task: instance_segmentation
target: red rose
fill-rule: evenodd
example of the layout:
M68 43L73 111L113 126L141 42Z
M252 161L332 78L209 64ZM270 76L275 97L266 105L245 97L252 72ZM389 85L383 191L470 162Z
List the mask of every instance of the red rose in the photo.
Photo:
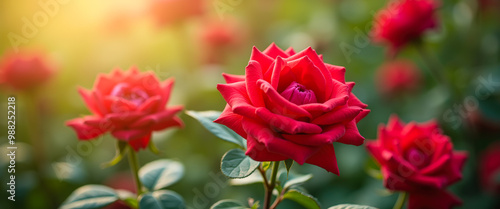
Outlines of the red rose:
M247 140L248 149L246 155L257 161L277 161L292 159L300 164L307 163L316 165L339 175L334 149L332 142L337 142L355 145L361 145L365 139L359 134L356 123L369 113L364 104L351 93L354 83L344 81L345 68L324 63L321 56L310 47L298 53L291 48L284 51L272 43L263 53L254 47L251 57L244 76L224 74L227 84L219 84L217 88L228 103L222 114L215 122L225 125L232 129Z
M222 63L227 54L234 53L236 49L240 48L240 46L245 38L245 34L244 29L238 21L228 18L223 21L218 19L214 20L207 20L200 28L199 36L201 43L203 47L203 55L205 60L209 63Z
M152 0L149 6L149 10L148 11L153 17L156 21L158 25L163 26L174 24L178 23L185 19L203 14L205 8L205 4L204 0Z
M182 121L175 114L182 110L183 106L178 106L166 108L165 106L168 102L173 84L173 79L169 79L163 82L159 82L156 76L152 72L140 73L137 68L132 68L127 72L123 72L118 69L107 75L100 75L97 80L93 89L90 91L80 88L79 91L87 106L94 115L75 119L68 121L67 125L73 128L76 132L79 139L84 140L95 138L108 131L115 137L120 140L128 142L137 152L140 148L145 148L149 143L152 132L165 129L170 127L183 126Z
M396 96L403 93L413 92L413 91L417 90L420 85L421 80L421 76L420 72L416 66L410 61L403 60L399 60L386 63L377 70L376 77L376 83L379 90L383 95L390 97Z
M396 53L398 50L409 42L419 38L427 29L435 28L437 25L437 21L435 15L435 11L437 7L437 3L432 0L397 0L399 1L390 2L386 8L378 12L375 18L374 26L372 32L373 38L375 42L382 42L387 43L390 45L392 53Z
M5 54L0 64L0 84L3 84L13 89L18 90L25 91L31 90L41 85L51 78L55 70L55 66L41 53L20 52L18 53Z
M453 146L448 136L442 134L437 123L433 121L421 124L413 122L406 125L399 120L397 116L393 116L389 119L388 126L379 126L378 140L367 142L367 149L381 166L381 170L384 177L384 186L390 190L399 191L405 191L409 193L409 209L416 208L449 208L462 202L459 199L445 191L446 187L460 180L462 177L461 171L468 155L464 152L457 152L453 151Z
M499 181L500 177L500 143L498 142L489 147L482 155L480 161L480 172L481 182L484 188L488 191L494 193L500 194L500 185Z

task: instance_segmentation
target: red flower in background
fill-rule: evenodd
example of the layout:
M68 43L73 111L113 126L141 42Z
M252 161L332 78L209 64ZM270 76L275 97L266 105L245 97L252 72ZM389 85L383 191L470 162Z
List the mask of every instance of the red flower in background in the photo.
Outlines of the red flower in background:
M27 52L20 52L18 53L13 53L5 54L2 59L0 65L0 84L4 85L16 90L25 91L33 90L46 82L51 78L55 71L55 67L43 53Z
M148 11L153 17L156 21L158 25L163 26L174 24L178 23L186 19L194 16L198 16L204 13L205 9L205 0L152 0L149 7Z
M438 209L447 208L461 204L460 200L445 190L446 187L460 180L462 177L461 171L467 158L467 153L461 152L453 151L453 146L448 136L442 134L436 122L435 121L419 124L412 122L406 125L399 120L397 116L392 116L389 120L387 126L379 126L378 139L374 141L367 142L367 149L381 166L381 170L384 178L384 186L390 190L397 191L404 191L409 193L408 209L427 208L434 208Z
M234 53L235 49L239 47L242 43L245 38L244 28L240 27L240 23L234 20L227 18L223 21L218 20L210 20L205 22L201 28L200 34L200 38L201 42L202 42L205 60L210 63L220 63L224 60L225 56L230 53Z
M390 2L388 6L377 13L372 31L373 40L376 42L389 44L391 49L391 53L396 53L402 47L408 43L419 38L426 30L434 28L437 26L437 20L435 16L435 11L437 7L437 3L433 0L398 0L393 2Z
M405 93L412 92L416 90L420 87L421 81L421 75L419 69L411 61L401 60L386 63L379 68L376 74L376 83L379 90L383 95L390 97L396 96Z
M357 123L369 113L366 107L351 91L354 86L354 82L345 82L345 68L324 63L321 55L317 54L311 47L297 53L291 48L285 51L279 48L275 44L271 44L263 53L254 47L251 57L244 76L224 74L227 84L219 84L217 88L228 103L221 115L215 122L225 125L232 129L247 140L248 149L246 155L257 161L277 161L292 159L300 164L307 163L319 166L338 175L338 170L333 142L356 145L361 145L364 141L357 128Z
M172 127L183 127L183 122L175 115L184 108L181 106L165 107L169 99L173 83L173 79L169 79L163 82L158 81L157 77L152 72L140 73L137 68L133 68L126 73L118 69L107 75L100 75L97 80L93 89L91 91L80 88L79 91L87 106L94 115L75 119L68 121L67 125L73 128L76 132L80 140L87 140L97 137L106 132L110 131L112 135L118 139L129 143L136 151L147 146L150 140L152 132Z
M480 159L480 172L481 182L484 188L488 191L494 193L500 194L500 143L497 142L489 147L482 155Z

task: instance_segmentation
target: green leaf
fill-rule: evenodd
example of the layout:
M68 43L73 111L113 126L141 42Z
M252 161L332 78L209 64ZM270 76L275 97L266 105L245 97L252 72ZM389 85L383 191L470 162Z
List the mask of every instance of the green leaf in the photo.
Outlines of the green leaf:
M173 184L180 180L184 173L184 169L183 165L179 162L171 160L163 159L161 160L157 160L149 163L145 165L139 169L139 177L144 186L151 191L158 190L164 188Z
M78 209L82 208L87 209L101 208L114 202L119 199L118 194L112 189L108 187L101 185L86 185L79 188L72 193L60 207L62 209Z
M110 161L101 165L102 168L107 168L115 165L122 160L122 159L125 155L127 151L129 151L128 147L128 143L123 141L117 140L116 141L116 153L114 158Z
M237 201L233 200L220 200L210 207L210 209L248 209L243 204Z
M302 175L300 175L292 173L288 173L283 170L280 170L280 172L278 175L278 179L280 188L278 188L279 192L281 192L281 189L288 189L293 186L295 185L299 185L309 180L313 177L312 174Z
M300 204L306 208L309 209L321 209L321 208L318 202L315 198L308 194L294 189L292 189L285 193L286 194L282 197L285 199L289 199L294 201Z
M259 162L255 161L249 157L245 155L244 151L240 149L232 149L225 153L225 154L222 158L221 167L221 171L227 176L231 178L244 178L248 176L254 172L260 164Z
M293 177L289 178L284 185L285 190L286 189L291 187L292 186L301 184L311 179L313 176L312 174L308 174L306 175L300 175L298 176L294 175Z
M212 122L220 116L221 112L215 111L186 111L186 114L198 120L205 128L218 137L226 141L236 144L241 147L246 149L246 140L240 136L232 130L223 125Z
M262 162L262 169L265 171L267 171L269 168L271 164L271 162L269 161L265 161L267 162Z
M141 195L139 204L139 208L150 209L182 209L186 208L183 198L178 194L172 191L168 190L160 190L149 193L148 193Z
M285 167L286 167L287 172L288 174L292 166L294 161L291 159L286 159L288 160L284 160Z
M370 206L362 205L346 204L342 204L334 206L333 206L327 209L377 209L377 208Z

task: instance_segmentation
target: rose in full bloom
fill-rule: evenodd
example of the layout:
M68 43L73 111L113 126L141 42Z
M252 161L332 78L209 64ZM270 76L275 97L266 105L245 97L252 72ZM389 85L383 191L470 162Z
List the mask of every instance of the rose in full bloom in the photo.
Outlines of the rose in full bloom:
M175 114L182 110L182 106L165 107L169 99L174 81L171 79L161 82L157 78L152 72L141 73L134 67L125 72L119 69L116 69L108 75L99 75L92 91L81 88L78 90L87 106L93 115L75 119L68 121L66 124L74 129L81 140L88 140L99 136L109 131L117 139L127 142L136 151L142 148L146 148L149 143L152 132L161 130L172 127L182 127L183 123L177 115Z
M421 83L421 74L418 68L411 61L403 60L398 60L386 63L380 67L376 73L376 83L379 91L384 95L388 97L393 97L405 93L409 93L413 92L419 88Z
M279 48L274 43L262 52L254 47L244 76L224 74L227 84L219 84L217 87L227 104L222 114L215 122L225 125L236 132L247 140L247 148L246 155L257 161L277 161L292 159L300 164L307 163L319 166L338 175L338 170L333 142L356 145L361 145L364 141L357 128L357 123L368 114L367 105L361 102L351 91L354 86L354 82L344 82L345 67L328 64L323 62L323 58L310 47L296 54L292 48L285 51Z
M500 177L500 143L498 142L489 147L481 156L480 161L480 178L484 189L492 193L500 194L500 185L499 181Z
M426 30L434 28L437 26L437 19L435 15L435 11L437 7L437 3L433 0L398 0L389 2L388 6L377 13L374 22L374 26L372 30L372 34L374 42L379 42L389 44L391 49L391 53L395 53L406 44L419 38Z
M179 23L180 22L191 17L198 16L204 13L205 9L205 0L151 0L149 6L148 13L153 16L159 26L166 26Z
M419 124L414 122L405 124L399 120L397 116L392 116L386 126L380 125L378 133L378 140L366 142L368 150L375 159L380 165L384 180L384 186L390 190L395 191L404 191L409 193L408 209L433 208L439 209L452 207L461 203L459 199L446 191L446 187L460 180L462 177L461 171L467 158L467 153L455 151L449 137L442 134L438 124L434 121Z
M0 62L0 84L7 86L15 90L24 91L29 91L41 86L51 78L55 71L55 66L48 58L41 53L35 52L24 52L22 51L18 53L9 53L5 54Z

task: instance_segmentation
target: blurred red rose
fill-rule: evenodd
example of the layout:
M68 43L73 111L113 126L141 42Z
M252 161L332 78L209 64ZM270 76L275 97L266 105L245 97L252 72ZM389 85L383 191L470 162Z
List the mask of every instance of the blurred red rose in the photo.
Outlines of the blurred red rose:
M217 88L228 103L221 115L215 122L225 125L232 129L247 140L248 149L246 155L257 161L277 161L292 159L300 164L307 163L316 165L339 175L334 148L332 142L338 142L346 144L361 145L364 141L357 128L357 122L366 116L369 112L366 107L351 91L354 86L354 82L345 82L345 68L324 63L321 55L319 55L310 47L298 53L291 48L285 51L279 48L275 44L271 44L263 53L254 47L251 57L244 76L224 74L227 84L219 84Z
M375 42L390 44L390 52L394 54L402 47L411 41L418 39L426 30L434 28L437 26L437 20L435 15L435 11L437 7L437 3L433 0L397 0L389 3L388 6L377 13L374 22L374 26L372 30L372 35Z
M182 121L175 114L182 110L183 106L165 107L169 99L173 83L173 79L169 79L163 82L158 81L157 77L152 72L140 73L137 68L131 68L128 72L124 72L118 69L107 75L100 75L97 80L93 89L91 91L80 88L79 91L87 106L94 115L75 119L68 121L67 125L73 128L76 132L80 140L87 140L97 137L106 132L110 131L112 135L118 139L129 143L136 151L147 146L150 140L152 132L165 129L171 127L179 127L183 126Z
M234 53L235 49L239 47L243 40L245 35L244 28L240 26L239 22L228 18L223 21L219 20L208 20L201 26L200 37L203 46L204 58L208 63L221 63L224 59L226 55L230 53Z
M418 89L421 83L421 75L419 69L411 61L403 60L399 60L386 63L379 68L376 74L376 83L379 90L383 95L390 97L396 96L405 93L412 92Z
M500 143L497 142L489 147L482 155L480 159L480 172L481 182L484 188L488 191L494 193L500 194Z
M424 208L434 208L438 209L447 208L461 204L460 200L445 190L446 187L460 180L462 177L461 171L467 158L467 153L461 152L453 151L453 146L448 136L442 134L440 129L435 121L420 124L413 122L405 124L400 121L397 116L392 116L386 126L380 125L377 140L367 142L367 149L381 166L381 170L384 178L384 186L390 190L397 191L404 191L409 193L409 209Z
M150 3L148 12L156 20L157 24L161 26L165 26L178 23L186 19L194 16L198 16L203 14L205 10L205 0L151 0Z
M26 91L32 90L47 82L51 78L55 71L55 66L44 54L36 52L20 52L18 53L9 53L5 54L0 62L0 84L7 86L15 90Z

